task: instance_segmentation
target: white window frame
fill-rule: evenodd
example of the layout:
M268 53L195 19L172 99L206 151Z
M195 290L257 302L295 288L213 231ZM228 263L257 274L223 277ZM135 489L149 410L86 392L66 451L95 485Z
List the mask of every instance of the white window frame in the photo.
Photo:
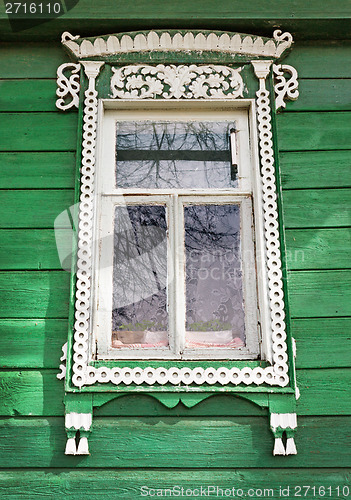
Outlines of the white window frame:
M148 359L185 360L254 359L259 358L269 360L270 340L265 263L261 187L256 130L255 102L251 99L236 101L223 99L213 101L185 100L167 101L162 99L137 101L128 99L114 100L103 99L99 103L97 163L95 184L96 188L94 251L93 295L91 302L92 331L90 347L91 359ZM174 218L178 219L178 228L183 215L182 204L220 204L237 203L241 204L242 237L241 241L243 260L243 283L245 302L245 326L247 347L239 349L211 348L191 350L183 350L185 323L185 286L184 277L180 278L177 273L169 291L170 302L178 305L169 308L170 348L151 349L147 348L111 348L112 275L113 261L113 214L115 205L126 205L124 194L130 204L166 204L174 227ZM239 187L227 189L113 189L115 182L115 120L127 121L140 120L181 121L235 121L237 128ZM181 269L184 262L184 252L173 251L182 248L182 234L171 230L169 246L176 270ZM255 262L246 258L255 254ZM256 275L251 271L257 269Z

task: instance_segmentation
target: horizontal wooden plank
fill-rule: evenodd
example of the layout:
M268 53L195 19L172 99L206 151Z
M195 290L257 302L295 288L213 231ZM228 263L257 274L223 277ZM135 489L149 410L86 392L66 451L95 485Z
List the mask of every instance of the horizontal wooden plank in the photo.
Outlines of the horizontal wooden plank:
M351 213L350 209L351 189L342 189L334 190L286 190L283 195L284 215L286 228L325 227L339 227L351 225ZM2 190L0 194L0 202L3 208L0 227L5 228L48 228L53 227L55 218L73 203L74 193L70 190L30 190L8 191Z
M132 6L125 0L121 0L118 6L111 0L101 1L98 12L92 6L88 0L80 0L79 4L72 4L64 17L67 23L71 20L88 20L95 19L101 22L111 20L128 22L134 26L136 21L147 20L162 20L162 25L165 21L172 22L193 20L197 16L195 26L200 21L219 19L230 21L246 19L252 21L256 19L263 20L269 20L271 24L283 19L289 20L293 17L295 19L326 20L331 23L333 19L343 20L351 17L350 7L347 0L339 0L336 7L330 0L326 0L323 10L319 7L318 0L313 0L307 5L300 0L294 4L293 15L288 5L283 4L277 0L272 0L270 7L262 5L258 0L254 0L249 4L244 4L239 0L223 0L220 11L218 11L210 0L195 0L190 4L184 0L179 0L176 4L168 3L164 5L161 0L156 0L150 5L146 0L138 2L138 8ZM23 19L28 21L28 15L24 12L18 13L16 19ZM3 5L0 11L0 19L8 19ZM42 30L47 33L48 26L44 26ZM28 27L36 26L32 21Z
M337 493L342 493L344 485L348 487L351 477L349 469L308 469L290 468L289 470L276 468L270 470L254 469L213 470L207 468L202 470L118 470L77 470L67 471L60 469L40 470L0 471L0 492L2 500L17 500L22 497L28 500L63 498L70 500L84 500L88 497L92 500L118 499L127 500L134 500L144 494L163 496L179 496L184 489L184 496L187 490L193 491L193 498L199 498L196 489L205 498L209 496L214 499L224 498L225 490L231 490L237 497L242 489L245 496L256 494L256 498L280 498L283 492L288 499L299 493L307 500L316 500L316 493L326 491L326 497L330 493L337 498ZM300 490L301 485L306 485L305 489Z
M342 317L351 316L351 270L335 270L331 271L290 271L288 274L288 291L291 316L295 318L324 317Z
M4 270L38 270L61 269L62 267L66 270L70 270L70 265L72 253L72 231L61 229L57 235L60 252L62 264L59 257L54 230L43 230L31 229L27 230L21 229L9 229L11 230L0 229L0 239L2 243L0 247L0 268Z
M60 363L59 359L62 355L62 345L67 341L68 323L67 319L0 319L0 367L5 368L48 368L57 369Z
M66 318L68 314L69 292L69 285L70 273L63 271L51 271L9 272L4 271L0 273L0 294L2 298L0 302L0 318Z
M0 187L3 189L33 189L43 188L47 189L58 188L74 188L75 162L75 154L70 152L63 152L53 153L49 152L35 153L30 152L20 153L10 152L12 153L0 153L0 162L1 166L0 173Z
M312 318L310 319L293 319L291 323L291 332L297 343L297 351L296 366L299 368L316 368L339 367L350 367L351 337L351 318Z
M2 389L2 396L0 402L0 416L62 416L64 411L62 403L64 392L63 382L58 380L56 376L59 371L59 355L56 360L56 370L16 371L1 371ZM223 395L215 396L189 409L181 404L171 409L167 408L153 397L144 395L132 395L118 398L94 410L94 416L140 416L144 417L159 416L175 417L180 416L208 416L212 415L219 416L266 416L268 411L246 400L235 397L230 397Z
M74 198L74 194L73 190L2 190L0 193L0 203L2 207L2 211L0 219L0 228L53 228L55 219L62 212L67 209L73 204Z
M349 97L351 89L351 79L309 79L303 79L299 78L299 98L294 101L287 101L285 111L315 111L319 112L324 111L351 111L351 98Z
M125 0L121 0L117 6L112 0L101 0L98 12L88 0L80 0L79 4L68 10L65 19L123 19L127 20L136 19L187 19L196 15L201 19L214 17L233 18L233 9L237 19L247 18L252 19L274 19L282 16L292 18L291 5L283 3L278 0L272 0L269 6L262 3L258 0L254 0L249 4L244 4L239 0L223 0L220 13L210 0L195 0L190 4L184 0L180 0L175 4L171 3L163 4L161 0L155 0L152 5L145 1L140 1L137 8L132 6ZM336 5L330 0L326 0L322 10L317 0L312 0L307 4L299 0L294 3L293 17L298 18L320 19L351 18L350 4L345 0L340 0ZM18 17L27 17L23 14L18 14ZM4 10L0 11L3 17Z
M321 369L297 370L297 384L300 391L300 397L297 403L297 414L314 416L319 415L351 415L351 368L347 369ZM338 342L338 338L335 338L334 342Z
M47 78L56 78L57 67L63 63L68 61L67 57L58 40L56 42L46 43L2 43L0 46L0 58L1 78L24 78L28 79Z
M342 269L351 267L351 228L338 228L336 229L290 229L286 231L285 237L287 249L286 259L288 269L293 270L324 269Z
M351 151L314 151L308 152L295 152L279 153L282 184L284 189L293 189L347 187L351 186Z
M64 410L62 402L64 393L63 388L63 383L57 379L58 368L56 370L16 371L1 371L2 389L2 396L0 402L0 416L62 416ZM180 405L172 409L167 408L152 397L140 395L131 395L116 399L102 406L94 411L95 416L130 416L147 417L156 416L175 417L180 416L185 417L262 416L267 415L267 410L242 399L225 395L214 396L198 404L190 409ZM297 371L297 382L301 394L298 404L298 416L306 415L310 416L321 415L351 415L351 400L350 395L351 369L311 369ZM59 356L56 362L59 366Z
M0 367L7 368L49 368L56 369L58 365L58 360L61 355L61 347L67 337L67 320L33 319L16 320L2 319L0 323ZM296 363L298 368L313 368L346 367L350 366L351 333L351 318L319 318L317 319L293 319L291 327L291 332L297 342L298 355Z
M76 149L77 135L77 121L78 117L77 113L69 113L55 112L51 113L2 113L0 123L0 134L2 138L0 146L0 151L73 151Z
M56 93L57 83L56 85L56 80L43 79L29 80L0 80L0 112L30 112L45 111L57 111L55 104L57 98Z
M351 79L328 79L315 81L315 79L299 79L299 98L295 101L288 101L285 110L287 111L351 111Z
M286 31L290 31L296 40L329 40L333 42L347 40L349 36L349 20L347 16L325 18L323 14L324 9L317 8L316 17L311 24L311 18L304 16L298 18L290 12L271 18L269 14L262 17L258 14L262 8L262 3L256 8L251 6L244 17L238 18L236 12L242 8L242 2L237 6L232 3L226 16L221 7L221 10L215 9L205 17L201 15L202 4L199 4L191 14L187 13L180 16L177 8L174 16L162 18L164 4L158 7L157 14L154 13L147 17L150 2L138 2L133 8L128 4L128 15L132 16L127 22L127 17L120 17L121 11L114 12L115 4L111 4L107 17L99 20L99 26L103 27L103 33L125 32L126 30L155 29L155 22L159 28L198 29L203 25L207 29L224 30L255 34L260 33L272 38L273 26L281 26ZM66 14L50 21L50 23L33 23L33 19L25 19L19 20L16 16L15 26L11 26L7 18L0 18L0 40L7 42L60 40L60 36L65 29L73 33L82 33L93 36L97 33L92 27L91 19L95 19L94 14L92 18L83 15L80 19L70 18Z
M283 194L283 200L284 220L287 228L314 228L351 226L351 189L326 189L314 190L285 190Z
M45 467L84 468L90 467L131 468L217 468L221 469L237 467L244 468L254 467L277 468L343 467L350 462L350 417L339 416L337 417L300 417L296 438L298 455L287 457L272 456L273 440L267 417L185 418L108 418L95 418L93 431L90 438L90 456L82 457L65 456L64 451L66 439L63 418L13 418L0 421L0 453L2 468L22 468Z
M278 146L280 151L299 151L322 150L340 150L351 149L351 138L349 132L351 125L351 112L337 112L333 113L327 112L299 112L297 113L282 113L277 115L278 141Z
M0 324L0 367L9 368L46 368L57 369L59 359L61 355L61 347L67 337L67 320L33 319L1 319ZM298 368L312 368L345 367L350 366L351 334L351 318L319 318L317 319L293 319L291 327L291 332L297 342L298 355L296 363Z
M56 373L51 371L25 371L9 371L11 372L1 371L1 390L0 415L4 416L11 415L23 416L28 415L34 416L43 415L48 416L53 415L62 416L64 413L64 407L63 403L64 395L64 383L55 377L60 370L56 370ZM58 357L57 366L60 362ZM13 346L14 351L17 346Z
M327 42L323 36L317 41L303 41L305 42L296 41L292 50L284 60L284 64L289 64L297 68L300 79L307 78L319 79L322 78L328 78L332 79L339 78L351 78L351 68L343 62L350 57L351 51L351 40L337 41Z

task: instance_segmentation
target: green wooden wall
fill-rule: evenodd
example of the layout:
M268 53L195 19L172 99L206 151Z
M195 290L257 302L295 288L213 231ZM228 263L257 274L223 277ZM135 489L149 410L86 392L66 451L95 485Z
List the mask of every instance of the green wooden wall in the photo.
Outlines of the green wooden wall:
M66 341L69 292L69 274L61 269L56 250L53 226L55 217L73 202L77 113L61 113L55 108L56 66L68 60L58 43L3 43L0 53L0 175L1 179L0 252L0 360L1 372L0 429L0 499L140 499L140 486L163 488L178 485L192 488L209 485L231 488L276 488L290 486L292 499L295 485L336 486L350 483L351 447L350 349L351 345L351 224L349 208L351 199L351 42L300 41L285 61L297 68L300 79L300 98L278 116L278 126L288 261L288 285L293 334L297 342L297 378L301 393L298 408L297 457L272 457L273 441L266 412L242 400L216 396L190 409L180 406L170 410L147 396L121 398L95 411L94 428L90 441L91 457L69 457L64 455L63 383L56 379L62 344ZM311 489L304 498L317 498ZM333 489L332 499L339 498Z

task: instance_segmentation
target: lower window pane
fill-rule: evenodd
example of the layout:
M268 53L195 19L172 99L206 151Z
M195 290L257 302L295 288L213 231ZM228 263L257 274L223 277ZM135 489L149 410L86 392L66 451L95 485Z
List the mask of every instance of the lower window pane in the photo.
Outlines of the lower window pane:
M245 324L242 283L242 273L240 239L240 207L237 203L232 205L189 205L184 208L185 236L186 268L186 348L237 348L245 345Z
M158 205L131 205L115 207L114 256L113 285L112 338L112 348L151 348L168 346L167 270L167 234L166 207Z

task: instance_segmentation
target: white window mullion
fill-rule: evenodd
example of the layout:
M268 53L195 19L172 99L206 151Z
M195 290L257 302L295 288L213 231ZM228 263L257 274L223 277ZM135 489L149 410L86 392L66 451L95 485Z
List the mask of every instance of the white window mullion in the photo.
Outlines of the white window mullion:
M175 300L175 307L176 351L178 355L181 355L184 350L185 342L185 311L186 307L185 302L185 265L184 242L184 233L183 210L181 201L176 193L173 198L175 233L175 241L174 264L175 273L174 278L176 291Z

